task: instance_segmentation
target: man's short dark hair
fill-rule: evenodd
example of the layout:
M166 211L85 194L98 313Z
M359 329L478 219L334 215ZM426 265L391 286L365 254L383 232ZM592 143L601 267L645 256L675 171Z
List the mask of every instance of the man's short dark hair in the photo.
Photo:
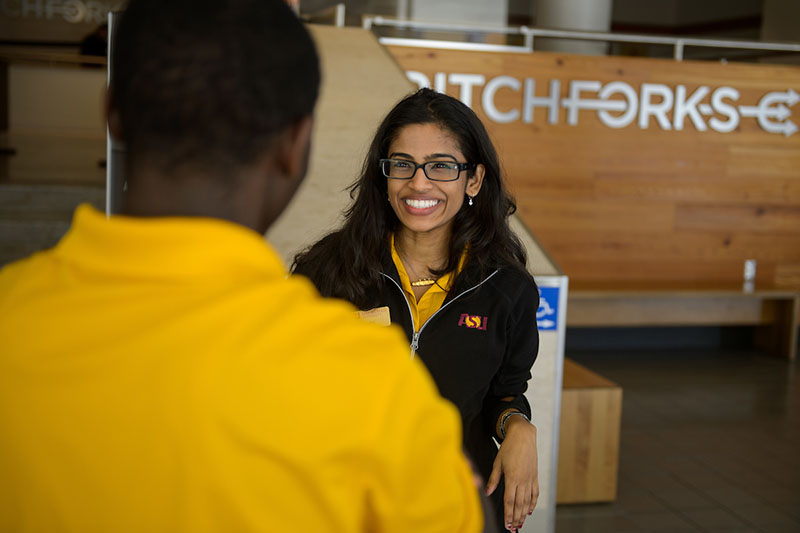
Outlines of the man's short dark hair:
M163 171L187 170L219 173L229 172L253 162L264 152L275 135L293 122L312 113L318 93L320 78L318 55L309 33L284 0L131 0L114 30L111 65L112 71L111 95L113 108L118 112L130 162L147 164Z

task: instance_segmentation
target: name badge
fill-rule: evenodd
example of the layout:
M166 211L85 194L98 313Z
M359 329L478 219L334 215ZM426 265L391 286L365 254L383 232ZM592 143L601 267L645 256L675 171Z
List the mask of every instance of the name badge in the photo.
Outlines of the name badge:
M391 323L389 306L384 306L382 307L375 308L368 310L356 312L362 320L384 326L389 326Z

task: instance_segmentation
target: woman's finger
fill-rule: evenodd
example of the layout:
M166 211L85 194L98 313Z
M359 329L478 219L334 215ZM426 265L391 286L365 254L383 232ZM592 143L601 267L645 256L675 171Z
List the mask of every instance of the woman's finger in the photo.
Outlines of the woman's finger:
M511 483L506 479L505 491L503 500L504 512L504 523L507 529L511 530L516 526L517 522L515 521L514 508L516 498L517 488L515 484Z
M539 494L538 483L534 483L531 488L531 498L528 510L528 515L532 514L537 504Z
M513 514L515 527L522 527L526 517L530 502L530 487L526 485L517 485L514 510Z
M486 485L486 495L488 496L492 494L496 489L499 483L501 477L502 471L501 464L498 457L494 460L492 471Z

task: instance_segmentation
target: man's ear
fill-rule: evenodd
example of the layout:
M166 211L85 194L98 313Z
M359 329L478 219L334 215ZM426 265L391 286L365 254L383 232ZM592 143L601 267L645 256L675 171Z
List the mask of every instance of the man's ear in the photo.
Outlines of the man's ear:
M283 174L289 177L302 178L305 174L307 169L310 145L313 128L313 119L310 115L302 118L287 127L283 134L279 137L276 156L277 163L282 171Z
M104 108L104 112L110 135L117 140L123 140L121 123L118 110L113 106L112 89L108 87L104 92L104 99L103 104Z

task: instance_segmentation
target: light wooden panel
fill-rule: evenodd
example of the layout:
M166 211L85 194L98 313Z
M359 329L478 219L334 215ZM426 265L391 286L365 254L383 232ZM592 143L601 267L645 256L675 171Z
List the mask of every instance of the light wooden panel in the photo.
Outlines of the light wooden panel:
M653 281L641 280L637 282L627 281L624 288L613 282L603 284L577 283L573 286L567 311L567 322L574 327L734 325L757 326L756 342L764 352L792 360L796 358L798 331L797 325L800 320L800 295L793 289L768 289L718 284L683 286L679 284L654 285Z
M576 126L566 124L566 109L560 107L558 124L548 124L547 109L535 107L531 124L519 119L503 124L491 121L481 105L485 85L477 84L470 91L472 105L494 137L519 206L521 217L571 280L592 282L661 281L703 282L710 281L741 282L744 259L756 258L758 283L800 286L800 132L787 136L763 131L755 118L742 116L734 132L698 131L687 117L682 131L659 129L651 116L649 129L640 129L636 122L624 128L611 129L598 120L596 111L580 110ZM436 73L480 74L488 81L504 74L521 81L534 78L536 97L548 96L550 80L561 81L560 98L567 98L570 80L625 81L638 93L641 82L685 86L689 96L702 84L713 90L727 85L740 91L736 105L756 106L766 93L791 89L800 92L800 67L710 63L636 58L576 56L553 53L500 53L388 47L402 68L421 72L433 81ZM499 111L522 110L523 89L502 88L495 93L494 103ZM788 119L800 126L800 105L787 106ZM448 82L446 92L459 98L462 87ZM710 94L700 102L710 103Z
M296 253L315 242L324 235L340 225L341 214L350 202L347 188L358 176L362 162L375 131L383 117L394 104L414 88L370 31L357 28L339 28L328 26L309 26L316 42L321 59L322 79L320 98L316 110L309 171L303 184L285 212L269 230L267 237L288 264Z
M557 494L557 503L580 503L613 501L616 497L620 426L622 403L622 390L618 385L565 358L562 395Z
M757 299L749 299L701 296L676 298L646 298L636 299L626 295L602 300L583 300L578 304L570 307L568 320L571 326L603 326L624 325L628 326L689 325L744 325L761 324L765 322L761 301Z
M103 113L103 97L106 86L106 70L99 68L79 68L59 60L51 64L18 62L13 57L8 69L9 131L49 135L77 135L100 140L105 139L106 129ZM72 59L80 60L81 56L74 54ZM41 61L46 60L48 54L42 54Z

